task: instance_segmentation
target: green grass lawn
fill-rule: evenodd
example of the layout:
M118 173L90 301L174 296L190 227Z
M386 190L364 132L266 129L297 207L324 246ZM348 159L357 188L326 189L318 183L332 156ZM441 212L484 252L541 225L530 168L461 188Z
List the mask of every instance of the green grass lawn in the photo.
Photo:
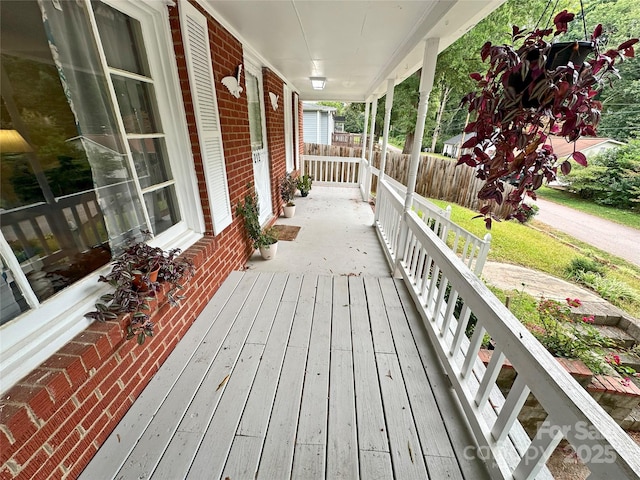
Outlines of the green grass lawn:
M608 220L634 228L640 229L640 213L596 204L590 201L581 198L569 192L563 190L551 188L544 186L537 190L537 194L540 198L558 203Z
M582 256L588 256L596 259L607 268L606 276L615 279L628 285L640 295L640 267L550 228L540 223L533 222L534 227L514 221L493 222L492 231L487 231L482 218L472 219L478 213L451 203L452 210L451 219L457 224L482 238L489 232L492 237L488 259L492 261L515 264L547 273L556 277L566 279L565 270L573 259ZM640 303L636 301L612 302L635 317L640 317ZM439 200L431 200L437 205L443 208L450 204Z

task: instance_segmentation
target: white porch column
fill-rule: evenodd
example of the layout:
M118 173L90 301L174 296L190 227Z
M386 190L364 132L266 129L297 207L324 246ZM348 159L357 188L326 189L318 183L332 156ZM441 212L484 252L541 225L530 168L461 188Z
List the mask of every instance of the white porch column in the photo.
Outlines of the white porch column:
M367 140L367 132L369 119L370 103L368 100L365 104L364 123L363 131L361 139L361 160L358 175L358 182L361 192L363 201L368 201L369 193L365 189L369 172L368 164L366 156Z
M430 38L425 41L425 47L421 75L419 91L420 93L417 118L416 123L414 141L412 149L405 201L405 212L411 208L417 177L417 172L421 156L421 149L430 93L433 86L435 73L436 63L438 54L439 38Z
M388 79L388 80L385 104L385 111L382 149L380 171L378 182L382 180L384 176L384 170L386 165L386 161L388 140L391 112L393 103L394 91L394 79Z
M368 101L365 103L364 122L361 144L362 151L361 154L361 158L366 159L366 149L368 144L367 141L367 131L369 123L369 116L371 103L372 102Z
M430 38L425 41L425 46L419 90L420 93L414 140L411 156L407 185L407 190L405 199L404 212L399 229L398 250L396 254L396 270L395 274L398 274L400 263L404 258L405 250L405 246L408 236L406 218L411 207L413 199L417 177L417 172L421 156L421 149L428 106L429 96L434 82L435 70L438 52L439 38Z
M375 94L371 99L372 103L371 122L370 128L369 149L368 161L369 163L365 183L365 191L367 195L367 201L370 194L371 188L371 175L373 160L373 153L375 134L375 128L377 109L377 102L378 98Z

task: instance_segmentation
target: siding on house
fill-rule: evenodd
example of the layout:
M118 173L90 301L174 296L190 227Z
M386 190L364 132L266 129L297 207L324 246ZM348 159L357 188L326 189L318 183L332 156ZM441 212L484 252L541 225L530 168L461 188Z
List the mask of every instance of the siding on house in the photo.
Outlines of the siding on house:
M322 143L318 131L318 111L305 111L303 120L304 130L304 143Z
M241 220L234 215L231 224L215 235L207 185L185 55L179 15L185 0L180 0L168 8L174 51L165 53L176 58L195 170L206 230L205 236L183 254L194 261L197 275L187 284L184 293L187 298L179 307L170 308L163 293L152 304L153 313L151 320L156 324L155 335L140 346L126 339L124 331L128 318L102 323L94 323L36 369L2 395L0 412L0 478L76 478L147 384L231 271L241 269L253 250L246 236ZM195 2L190 1L207 19L229 194L232 211L244 195L253 175L246 94L237 99L219 82L243 63L243 45ZM279 199L279 179L285 172L284 120L283 109L268 108L266 117L269 153L272 173L271 186L274 199ZM282 94L283 80L270 70L264 69L265 92ZM281 204L279 200L273 203L277 217ZM300 122L299 149L302 145L302 122ZM302 117L301 102L297 114Z
M334 115L337 108L311 103L303 103L304 119L304 143L314 143L330 145L332 138L332 134L334 130Z

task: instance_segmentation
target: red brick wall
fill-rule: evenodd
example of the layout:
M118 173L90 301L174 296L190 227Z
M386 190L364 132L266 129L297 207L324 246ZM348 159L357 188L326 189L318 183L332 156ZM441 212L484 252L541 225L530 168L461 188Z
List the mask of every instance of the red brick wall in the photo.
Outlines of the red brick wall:
M171 308L160 294L152 320L156 325L156 334L141 346L125 339L124 327L129 319L125 317L116 322L97 323L89 327L2 396L0 403L0 478L75 478L83 469L203 309L230 271L242 267L252 250L239 218L216 237L211 236L212 224L201 160L178 17L179 2L177 7L170 8L171 26L198 182L205 218L207 235L183 254L193 260L197 268L195 277L188 283L184 292L186 299L176 308ZM213 54L214 71L232 209L244 193L247 182L253 180L246 97L234 98L219 82L222 77L232 74L243 59L241 44L214 20L209 18L209 30ZM275 137L269 143L275 188L277 176L284 168L284 149L281 112L271 110L267 115L269 134ZM282 87L282 81L269 74L268 88Z
M283 90L284 82L273 72L266 67L262 69L263 77L264 98L267 134L271 176L271 181L272 201L276 218L282 210L283 202L281 197L279 188L280 182L286 173L285 135L284 124L284 105ZM271 103L269 92L275 93L278 97L278 109L274 110Z

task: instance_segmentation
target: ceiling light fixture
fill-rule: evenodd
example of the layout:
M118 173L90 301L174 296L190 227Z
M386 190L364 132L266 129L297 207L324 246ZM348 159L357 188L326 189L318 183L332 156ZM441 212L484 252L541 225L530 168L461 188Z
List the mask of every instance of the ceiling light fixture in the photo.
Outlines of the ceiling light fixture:
M324 77L310 77L311 83L314 90L323 90L325 86L326 78Z

